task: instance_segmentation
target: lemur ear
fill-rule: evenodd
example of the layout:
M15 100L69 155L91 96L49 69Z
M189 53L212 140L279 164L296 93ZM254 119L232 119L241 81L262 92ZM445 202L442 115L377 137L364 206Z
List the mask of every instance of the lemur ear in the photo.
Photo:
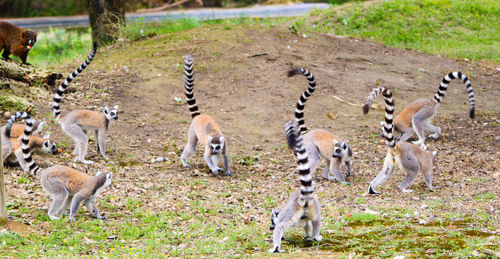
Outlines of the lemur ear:
M106 105L103 109L103 111L106 115L107 114L109 113L109 109Z
M50 138L50 133L48 133L42 138L46 139Z
M45 125L45 123L47 122L44 121L40 122L40 123L38 127L39 130L42 130Z
M335 140L333 140L334 145L336 145L340 143L339 141Z
M224 139L225 141L224 136L221 136L220 138L220 142L223 143L224 143Z
M213 138L212 136L208 136L208 141L210 144Z
M114 110L118 110L119 106L117 105L116 104L113 108Z
M97 177L99 175L103 173L100 171L99 170L96 174Z
M342 147L345 151L348 147L348 146L346 142L344 142L342 143Z

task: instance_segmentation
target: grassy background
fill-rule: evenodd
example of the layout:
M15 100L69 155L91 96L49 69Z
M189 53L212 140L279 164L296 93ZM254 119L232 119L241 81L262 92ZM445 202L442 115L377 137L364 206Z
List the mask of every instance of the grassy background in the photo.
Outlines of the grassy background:
M90 28L81 28L69 29L51 28L51 29L39 32L37 42L35 46L31 51L28 57L28 63L41 67L55 68L64 63L73 62L78 58L81 60L89 53L92 45L91 32ZM223 20L208 20L190 19L186 18L173 21L169 21L153 23L146 23L139 20L120 29L117 36L118 44L127 44L134 41L161 34L173 33L211 24L221 24L230 30L231 25L244 24L260 24L268 26L282 24L293 19L288 17L267 19L241 17ZM20 62L20 59L11 55L12 58Z
M489 60L500 63L500 1L488 0L391 0L389 1L380 1L348 3L340 8L333 7L328 9L315 11L311 13L312 18L300 18L290 27L293 32L299 33L316 32L359 37L374 40L395 47L413 49L433 54L440 54L454 58L466 58L472 60Z

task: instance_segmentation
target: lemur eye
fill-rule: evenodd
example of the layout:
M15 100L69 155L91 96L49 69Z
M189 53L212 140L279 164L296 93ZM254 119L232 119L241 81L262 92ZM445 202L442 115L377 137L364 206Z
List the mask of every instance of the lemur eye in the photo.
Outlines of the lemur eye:
M116 114L113 112L110 113L112 117L113 116Z

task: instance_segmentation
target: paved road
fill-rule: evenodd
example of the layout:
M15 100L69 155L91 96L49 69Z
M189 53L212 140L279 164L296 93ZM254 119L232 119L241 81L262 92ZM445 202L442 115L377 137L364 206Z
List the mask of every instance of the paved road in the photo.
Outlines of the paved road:
M243 17L257 17L261 18L270 17L298 16L303 15L315 8L320 9L328 8L329 4L319 3L313 4L276 5L268 6L256 6L244 8L225 9L219 8L211 8L176 11L170 11L147 13L126 13L126 19L128 22L135 21L140 18L146 22L170 20L184 18L213 19L217 19ZM2 19L20 27L32 28L65 27L89 26L89 22L88 15L79 15L81 16L61 17L49 17L31 18L9 19Z

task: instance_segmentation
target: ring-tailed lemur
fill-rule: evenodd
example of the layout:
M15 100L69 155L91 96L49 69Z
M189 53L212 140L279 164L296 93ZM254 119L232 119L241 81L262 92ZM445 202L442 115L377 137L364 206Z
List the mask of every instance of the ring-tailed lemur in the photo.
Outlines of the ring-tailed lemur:
M270 228L273 232L273 247L269 252L274 253L283 251L280 248L282 239L286 230L292 227L303 227L307 236L312 237L316 241L323 240L320 234L321 222L321 206L319 200L314 194L314 184L311 177L313 173L310 169L308 150L304 144L304 141L296 122L292 121L288 121L285 125L285 133L289 147L293 149L297 159L300 183L300 190L294 191L285 205L280 211L272 209L271 227Z
M306 133L307 129L304 120L304 111L305 103L315 90L316 82L314 76L308 70L301 68L297 68L289 71L288 74L289 77L299 74L303 75L307 78L309 86L306 90L300 97L296 105L295 118L299 126L302 133L304 133L304 141L309 153L309 158L311 165L311 171L314 172L320 166L321 158L326 159L326 165L323 171L323 178L330 180L337 180L343 183L347 183L346 180L351 174L351 164L352 150L348 143L342 140L328 131L323 129L313 129ZM340 170L340 164L345 163L347 167L346 177L343 176ZM335 175L332 178L331 174Z
M61 98L69 84L72 80L88 66L95 56L97 49L97 44L95 41L91 52L84 63L69 76L65 80L59 87L53 99L52 107L53 109L53 115L58 123L60 124L63 131L72 139L75 144L73 155L77 156L74 161L79 161L85 164L91 164L92 161L85 160L88 144L88 137L86 133L88 131L94 131L98 142L98 150L105 159L109 157L105 154L106 150L106 136L110 123L117 119L118 119L117 111L118 109L118 105L114 106L111 110L106 106L104 108L102 113L88 110L74 110L64 116L61 114L60 107Z
M459 72L451 72L443 78L438 90L433 99L418 99L406 106L396 118L395 121L395 130L402 135L401 136L400 141L407 141L415 132L419 140L412 142L417 145L420 145L422 149L425 149L425 131L432 132L428 137L436 139L440 137L441 132L441 128L434 125L431 122L439 105L443 99L449 84L453 79L461 79L467 88L470 110L470 118L475 118L475 99L473 90L470 81L467 76ZM374 91L368 97L364 107L369 107L373 102L378 93ZM362 108L365 114L368 112L368 108Z
M423 172L424 180L430 189L439 188L432 185L432 173L434 158L436 151L432 152L427 150L424 150L418 146L407 142L400 142L396 143L394 136L394 125L393 121L394 103L392 95L392 91L383 87L373 89L371 95L375 96L382 92L385 102L385 121L383 124L383 134L386 139L386 145L388 146L383 168L373 181L371 182L368 190L370 194L379 194L374 188L387 181L393 173L395 164L403 171L406 171L406 175L403 181L398 187L402 192L413 192L407 188L412 184L419 172ZM367 112L371 106L364 106L362 111Z
M200 141L205 147L204 158L212 173L217 176L219 171L224 171L218 167L218 156L223 155L223 162L225 169L224 175L234 175L230 172L229 165L229 161L227 147L227 143L218 125L211 116L204 114L200 114L194 95L193 85L194 80L193 76L194 72L193 67L193 59L192 55L188 54L184 57L184 68L185 94L187 98L187 102L192 119L188 134L188 139L181 156L181 161L184 167L190 167L188 160L194 155L197 142Z
M81 202L84 201L88 211L99 219L106 219L106 217L101 215L95 205L95 200L102 190L111 184L112 180L112 173L105 174L98 172L96 176L91 176L85 173L67 166L62 165L58 165L43 169L37 166L32 156L32 151L29 147L29 141L33 126L34 120L28 117L25 120L26 128L21 139L21 146L23 155L22 158L30 173L40 179L41 184L45 192L51 197L52 201L48 213L51 220L60 218L62 212L70 207L69 221L75 221L75 215Z
M29 140L29 147L33 152L41 154L49 154L56 155L62 152L60 148L58 148L54 141L50 138L50 134L47 134L43 137L32 135ZM10 163L14 163L18 162L21 167L25 172L29 172L29 168L24 164L23 155L21 147L21 137L17 138L10 138L9 142L12 148L12 151L8 153L3 153L4 161Z
M21 113L22 112L17 112L10 117L6 125L1 127L0 132L0 136L2 141L2 145L1 145L3 157L5 162L7 157L11 154L13 150L11 140L13 138L20 139L25 129L25 124L14 124L15 119L24 119L29 115L25 112ZM34 128L33 135L39 135L42 131L46 121L40 121L36 120L34 124Z

